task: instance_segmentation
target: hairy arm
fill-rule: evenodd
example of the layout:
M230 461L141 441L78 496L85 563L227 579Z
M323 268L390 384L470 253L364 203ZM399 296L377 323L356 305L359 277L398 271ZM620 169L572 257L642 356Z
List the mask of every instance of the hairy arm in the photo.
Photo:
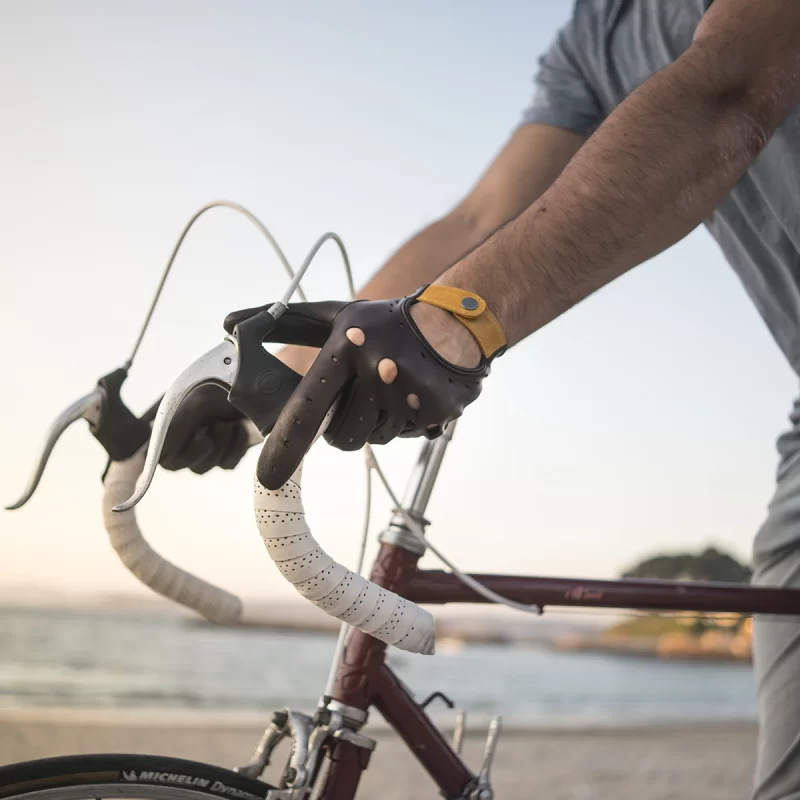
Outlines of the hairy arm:
M591 137L548 190L524 212L446 272L438 281L480 293L501 321L512 346L618 276L672 245L696 227L724 198L800 98L800 3L795 0L715 0L697 30L692 44L678 60L648 80L625 100ZM444 342L451 360L467 365L477 362L477 350L466 331L444 312L425 306L415 306L415 317L434 347Z
M387 261L358 294L361 299L387 299L403 296L437 279L443 272L482 242L504 224L519 214L546 190L585 140L571 132L544 125L526 125L516 131L464 200L447 214L422 230L401 246ZM298 372L305 373L316 355L317 349L293 346L280 351L279 357Z

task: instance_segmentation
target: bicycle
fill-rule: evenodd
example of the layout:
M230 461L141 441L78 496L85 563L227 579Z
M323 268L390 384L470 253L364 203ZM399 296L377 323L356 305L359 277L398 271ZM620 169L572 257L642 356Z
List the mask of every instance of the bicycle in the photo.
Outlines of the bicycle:
M377 710L407 745L446 799L453 800L492 800L491 768L501 729L499 717L490 722L482 767L475 773L460 759L466 718L459 713L452 742L448 741L416 700L384 660L389 643L415 653L433 653L434 618L418 604L499 602L539 614L548 606L652 611L800 615L800 590L743 586L736 584L650 580L588 580L507 575L462 574L442 557L450 571L419 569L416 563L429 546L425 511L455 427L451 423L440 438L424 443L401 502L395 497L369 447L367 464L382 479L395 505L368 580L336 563L319 547L305 524L300 485L301 466L287 485L269 492L256 480L254 490L257 523L269 553L282 573L307 598L343 622L328 684L313 715L289 708L276 711L249 761L234 770L168 757L117 754L59 757L0 767L0 797L70 800L105 797L181 800L229 797L258 800L353 800L376 743L364 730L370 709ZM123 367L101 378L94 391L68 408L52 425L40 460L21 499L10 508L20 508L33 494L55 443L66 427L82 417L110 457L104 480L104 521L113 546L125 564L145 585L217 623L234 624L243 612L238 598L170 564L145 542L132 510L151 482L171 417L189 390L207 381L226 386L230 401L249 417L253 444L267 434L299 378L260 345L281 304L240 324L232 335L181 373L160 402L138 419L122 402L120 392L181 241L200 214L222 202L205 207L190 221L171 257L133 353ZM278 743L289 738L293 746L276 788L260 780ZM283 296L286 303L324 240L332 237L347 258L339 238L329 234L319 240ZM248 211L233 205L260 226L274 245L267 230ZM288 262L274 244L289 273Z

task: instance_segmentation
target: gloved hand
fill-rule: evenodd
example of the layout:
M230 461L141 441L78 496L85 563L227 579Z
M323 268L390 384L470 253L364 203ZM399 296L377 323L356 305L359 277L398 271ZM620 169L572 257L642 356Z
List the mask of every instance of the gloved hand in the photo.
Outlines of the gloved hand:
M181 404L168 430L160 461L162 467L173 471L187 468L198 474L203 474L217 466L223 469L234 469L248 449L248 438L245 426L246 418L227 401L227 391L217 386L207 385L193 390Z
M443 358L420 331L409 311L424 291L398 300L290 304L267 340L323 348L283 410L265 444L258 465L258 479L268 490L282 487L302 461L333 402L340 399L324 436L329 443L342 450L358 450L367 442L383 445L397 436L439 436L444 425L460 416L464 408L478 397L492 358L504 349L505 341L502 330L481 299L471 294L462 316L494 322L502 341L489 337L498 346L488 348L475 368L458 367ZM225 320L225 329L231 333L235 325L269 306L264 306L232 313Z

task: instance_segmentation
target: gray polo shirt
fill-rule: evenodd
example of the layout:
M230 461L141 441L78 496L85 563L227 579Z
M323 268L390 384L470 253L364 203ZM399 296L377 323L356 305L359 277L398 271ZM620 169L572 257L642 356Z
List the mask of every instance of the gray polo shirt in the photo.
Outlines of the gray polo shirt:
M711 0L577 0L571 20L563 27L539 63L540 67L535 79L536 90L532 104L524 113L523 122L548 124L589 135L619 103L649 77L675 60L690 44L697 26ZM795 109L731 192L706 221L707 228L716 239L794 370L800 374L800 109Z

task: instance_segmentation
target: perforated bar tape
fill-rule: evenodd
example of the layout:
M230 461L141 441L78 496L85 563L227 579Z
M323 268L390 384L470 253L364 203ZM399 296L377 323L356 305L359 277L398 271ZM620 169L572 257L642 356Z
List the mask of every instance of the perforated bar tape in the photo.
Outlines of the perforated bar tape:
M293 476L280 490L267 490L255 477L254 492L256 521L268 552L282 574L305 598L330 615L380 640L403 650L425 654L433 654L435 642L435 621L428 611L390 591L378 586L334 561L314 539L307 524L301 497L302 463Z
M144 466L146 445L127 461L111 462L104 480L103 518L112 546L126 567L143 583L156 592L195 611L210 621L223 624L235 623L240 619L242 612L242 602L237 597L181 569L155 552L142 535L133 509L117 513L112 511L113 507L130 497L134 490L136 481Z

